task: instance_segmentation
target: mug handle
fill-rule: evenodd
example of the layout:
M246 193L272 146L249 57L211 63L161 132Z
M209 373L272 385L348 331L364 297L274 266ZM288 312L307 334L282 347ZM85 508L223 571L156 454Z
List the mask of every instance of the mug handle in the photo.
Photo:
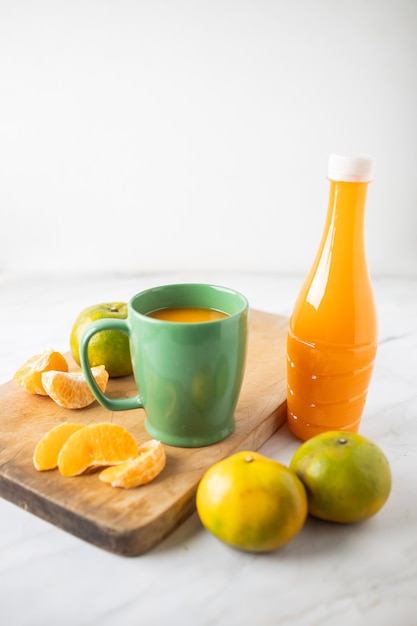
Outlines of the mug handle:
M88 358L88 346L91 339L98 332L104 330L116 330L123 333L129 337L130 333L130 328L126 321L122 319L106 318L95 321L89 324L82 335L80 343L80 360L82 369L88 385L96 399L102 406L111 411L120 411L132 409L143 408L143 404L139 393L132 397L124 398L111 398L104 394L98 386L92 374Z

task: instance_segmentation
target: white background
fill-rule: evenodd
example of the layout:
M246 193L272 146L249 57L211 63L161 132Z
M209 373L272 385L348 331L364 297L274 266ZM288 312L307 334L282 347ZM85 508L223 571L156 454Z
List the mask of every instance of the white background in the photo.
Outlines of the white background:
M0 270L45 270L53 272L80 270L128 272L186 268L305 273L311 262L322 231L328 196L327 161L331 151L367 151L376 158L376 174L368 196L366 231L369 266L373 275L417 275L417 0L122 0L44 1L0 0Z

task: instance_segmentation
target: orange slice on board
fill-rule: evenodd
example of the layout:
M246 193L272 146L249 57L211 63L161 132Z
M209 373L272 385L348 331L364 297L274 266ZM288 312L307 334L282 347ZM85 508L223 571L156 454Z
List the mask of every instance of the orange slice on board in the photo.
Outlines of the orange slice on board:
M162 443L156 440L150 440L139 447L137 457L124 463L106 468L100 472L99 477L103 482L109 483L112 487L132 488L149 483L160 474L166 464L166 455Z
M38 471L42 471L54 469L57 467L58 455L63 445L72 434L85 426L81 424L71 423L62 423L48 431L41 439L36 446L33 457L34 466Z
M55 370L64 372L68 372L69 367L65 358L61 353L52 349L48 349L29 358L15 373L13 377L14 382L30 393L41 395L48 395L42 383L42 374L47 371L51 370Z
M94 402L95 398L89 387L82 371L74 372L48 371L42 374L42 383L48 395L59 405L65 408L74 409L85 408ZM109 376L103 365L91 368L91 371L100 389L104 392L106 388Z
M125 429L118 425L110 423L89 424L72 434L63 445L58 455L58 469L62 475L70 477L80 475L88 469L100 466L119 464L136 457L138 453L138 446L134 437Z

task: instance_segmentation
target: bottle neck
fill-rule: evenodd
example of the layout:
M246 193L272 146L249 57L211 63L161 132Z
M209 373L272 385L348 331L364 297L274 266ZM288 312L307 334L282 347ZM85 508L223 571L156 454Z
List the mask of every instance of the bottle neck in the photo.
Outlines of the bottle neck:
M364 254L364 221L368 183L359 183L330 181L330 187L328 211L324 233L324 237L331 235L333 254L347 254L355 256Z
M360 299L360 291L363 286L366 290L370 284L366 256L364 237L364 222L366 199L368 183L338 182L330 180L330 189L328 209L321 242L315 260L306 281L306 300L316 309L327 304L331 310L335 303L340 304L353 299L353 292L356 292L356 300Z
M304 282L296 302L290 324L293 333L301 338L305 337L311 343L327 342L337 345L366 345L375 340L377 329L376 311L372 287L367 266L364 236L364 218L368 183L331 182L327 216L322 238L313 264Z
M329 203L327 212L326 223L323 234L321 254L330 262L333 269L339 276L341 271L354 270L358 265L366 263L365 254L364 228L366 199L368 188L368 183L353 183L330 181Z

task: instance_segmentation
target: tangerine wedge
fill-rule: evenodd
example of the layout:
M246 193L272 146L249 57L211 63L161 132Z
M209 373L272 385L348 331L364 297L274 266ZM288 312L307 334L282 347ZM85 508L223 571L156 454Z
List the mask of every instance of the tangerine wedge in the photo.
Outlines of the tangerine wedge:
M48 394L43 385L42 378L42 374L47 371L54 370L68 372L68 364L64 356L59 352L52 349L48 349L29 358L15 373L13 377L14 382L30 393L47 396Z
M131 488L146 484L150 482L159 475L166 465L166 456L164 448L161 442L153 439L145 443L139 447L137 457L124 463L106 468L100 472L99 477L103 482L109 483L112 487Z
M138 453L138 446L134 436L121 426L111 423L100 423L88 425L72 434L63 445L58 455L58 469L63 476L70 477L80 475L88 469L100 466L119 464L136 457Z
M49 371L42 373L42 383L47 394L59 405L65 408L74 409L85 408L94 402L95 398L88 385L82 371L72 372ZM100 389L104 392L106 388L109 376L103 365L91 368L91 371Z
M42 471L54 469L57 467L58 455L63 445L72 434L85 426L81 424L71 423L63 423L49 430L41 439L36 446L33 457L34 466L38 471Z

